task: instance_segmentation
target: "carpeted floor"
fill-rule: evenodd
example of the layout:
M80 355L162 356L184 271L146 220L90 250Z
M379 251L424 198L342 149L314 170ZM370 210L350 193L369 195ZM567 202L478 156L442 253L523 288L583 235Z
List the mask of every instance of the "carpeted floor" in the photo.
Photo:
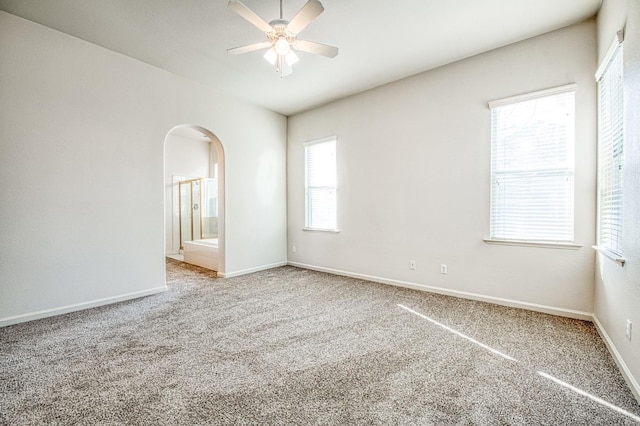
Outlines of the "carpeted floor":
M17 425L65 424L154 425L237 424L453 424L640 425L640 405L633 397L591 323L360 281L291 267L284 267L230 279L217 279L208 271L167 259L168 293L0 329L0 424Z

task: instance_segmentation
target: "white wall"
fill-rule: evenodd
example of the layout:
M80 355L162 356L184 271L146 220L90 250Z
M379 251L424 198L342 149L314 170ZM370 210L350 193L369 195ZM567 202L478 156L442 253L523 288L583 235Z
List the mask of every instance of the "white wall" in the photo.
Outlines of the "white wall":
M625 37L623 45L624 64L625 118L623 212L623 255L627 261L623 267L602 255L598 255L595 291L595 311L596 322L636 396L640 402L640 214L640 119L640 18L640 3L636 0L605 0L598 17L598 59L602 60L617 31L625 29ZM627 341L625 334L626 320L631 320L633 324L632 341Z
M197 124L213 132L225 146L226 274L231 275L286 262L286 117L224 97L218 93L148 65L0 11L0 177L3 183L0 211L0 325L156 291L165 288L163 149L165 135L178 124Z
M288 227L289 262L295 264L406 285L431 286L440 291L589 319L593 307L595 214L595 54L595 24L594 20L531 39L368 91L289 118L288 133ZM583 246L578 250L569 250L485 244L489 229L490 118L487 101L577 82L575 241ZM304 177L303 142L333 135L338 136L338 225L340 232L336 234L304 231ZM415 272L408 269L410 258L418 263ZM448 274L440 275L440 264L448 264Z
M165 143L165 212L165 252L173 255L175 251L174 246L179 246L179 230L177 224L177 219L174 215L178 207L178 203L173 182L173 176L178 176L191 178L200 177L206 178L211 177L210 163L216 150L211 148L211 142L188 138L170 133L167 137Z

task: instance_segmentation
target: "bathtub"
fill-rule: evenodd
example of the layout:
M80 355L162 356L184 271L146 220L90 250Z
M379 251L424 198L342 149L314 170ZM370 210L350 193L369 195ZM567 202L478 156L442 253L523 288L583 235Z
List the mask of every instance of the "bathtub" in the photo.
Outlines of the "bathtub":
M184 251L183 252L185 262L199 266L216 271L218 270L218 241L217 237L212 239L207 239L183 242Z

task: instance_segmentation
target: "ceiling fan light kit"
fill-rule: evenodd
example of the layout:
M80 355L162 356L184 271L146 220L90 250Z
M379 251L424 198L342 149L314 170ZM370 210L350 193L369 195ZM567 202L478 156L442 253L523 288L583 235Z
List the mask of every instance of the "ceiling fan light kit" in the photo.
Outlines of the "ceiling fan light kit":
M309 0L294 17L291 21L284 20L282 12L282 0L280 0L280 18L267 23L242 3L234 0L228 3L229 8L265 33L267 40L239 47L228 49L228 53L235 55L247 53L267 48L264 58L272 65L274 65L281 78L293 72L292 66L300 60L294 50L306 52L332 58L338 54L338 47L297 39L298 34L312 22L325 9L319 0Z

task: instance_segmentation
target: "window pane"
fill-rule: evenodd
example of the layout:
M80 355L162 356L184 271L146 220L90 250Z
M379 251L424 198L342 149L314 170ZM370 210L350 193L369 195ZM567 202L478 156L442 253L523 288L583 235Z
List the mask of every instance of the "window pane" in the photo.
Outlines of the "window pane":
M575 137L574 92L565 92L492 108L492 164L490 238L541 241L572 241L574 236L573 224L574 186L574 141Z
M308 227L327 229L336 229L336 217L335 213L336 209L336 192L334 187L309 187L308 190L308 214L309 220Z
M309 144L305 148L306 202L306 227L321 229L337 229L336 213L337 209L336 178L336 140L332 139L327 141Z

